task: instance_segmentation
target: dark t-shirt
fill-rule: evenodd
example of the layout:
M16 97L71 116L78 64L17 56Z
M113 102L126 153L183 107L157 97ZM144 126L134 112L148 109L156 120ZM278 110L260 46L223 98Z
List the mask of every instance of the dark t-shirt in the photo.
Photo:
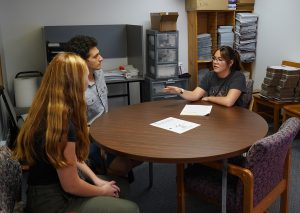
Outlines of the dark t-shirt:
M46 132L44 128L42 128L36 133L35 138L35 148L37 155L36 164L31 167L30 168L29 173L28 184L31 185L39 185L58 184L59 180L57 172L55 168L49 162L46 156L45 149L44 150L45 138L45 132ZM68 141L71 142L76 142L76 133L74 125L70 122L69 124L68 137Z
M243 73L239 71L234 71L229 75L225 78L219 78L215 72L211 71L210 70L203 78L200 82L200 83L199 87L206 91L206 95L209 96L225 96L227 95L229 90L232 89L237 89L241 91L242 93L234 105L239 106L243 106L242 95L242 94L246 92L246 82L245 77Z

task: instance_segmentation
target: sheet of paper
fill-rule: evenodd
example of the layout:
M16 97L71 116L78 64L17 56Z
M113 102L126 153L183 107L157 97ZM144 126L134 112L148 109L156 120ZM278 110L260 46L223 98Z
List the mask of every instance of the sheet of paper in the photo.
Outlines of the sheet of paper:
M180 134L199 126L201 125L196 123L195 123L171 117L169 117L168 118L149 124L156 127L157 127L174 132L175 132Z
M188 105L187 103L183 109L180 114L181 115L189 115L200 116L204 116L210 114L212 107L212 105Z

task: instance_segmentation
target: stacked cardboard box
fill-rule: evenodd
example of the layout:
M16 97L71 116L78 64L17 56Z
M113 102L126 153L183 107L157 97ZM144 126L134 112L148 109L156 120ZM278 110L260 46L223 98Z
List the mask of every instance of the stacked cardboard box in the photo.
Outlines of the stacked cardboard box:
M187 11L204 10L227 10L228 8L228 0L186 0L185 3L185 7Z
M254 8L255 0L237 0L236 9L236 10L241 11L254 11Z
M299 80L300 76L300 70L299 68L284 66L271 66L267 68L266 76L261 86L261 95L265 96L269 98L273 98L277 100L290 102L293 101L300 101L300 84Z
M254 5L255 1L256 0L237 0L238 3L253 3Z
M256 4L252 3L237 3L236 6L236 10L239 11L254 11L254 5Z
M150 13L151 21L151 29L153 30L157 30L161 32L171 31L175 31L177 30L177 26L176 25L178 16L178 12L161 12L157 13Z

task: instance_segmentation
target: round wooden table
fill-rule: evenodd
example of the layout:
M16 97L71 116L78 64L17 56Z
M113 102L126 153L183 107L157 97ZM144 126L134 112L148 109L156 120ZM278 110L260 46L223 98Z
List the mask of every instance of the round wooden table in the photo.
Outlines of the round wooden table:
M183 173L185 163L190 163L210 161L225 159L242 154L256 141L266 135L268 130L268 126L265 120L259 115L246 109L239 107L233 107L229 108L205 102L190 102L183 100L167 100L163 101L146 102L119 108L111 111L96 119L90 129L91 136L106 150L116 154L143 161L159 162L164 163L177 163L177 190L178 212L185 212ZM172 117L200 124L200 126L181 134L176 133L152 126L150 124L169 117ZM207 116L181 116L180 113L186 104L200 104L213 105L211 113Z

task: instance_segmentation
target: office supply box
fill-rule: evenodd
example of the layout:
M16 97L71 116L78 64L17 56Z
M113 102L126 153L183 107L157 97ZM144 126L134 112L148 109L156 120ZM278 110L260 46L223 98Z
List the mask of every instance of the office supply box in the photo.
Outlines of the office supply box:
M157 30L162 32L169 31L176 31L177 27L176 26L178 16L178 12L162 12L158 13L152 13L150 14L151 18L151 29L153 30Z
M202 10L227 10L228 8L228 0L186 0L185 2L185 6L187 11Z
M255 0L239 0L236 2L241 3L255 3Z

